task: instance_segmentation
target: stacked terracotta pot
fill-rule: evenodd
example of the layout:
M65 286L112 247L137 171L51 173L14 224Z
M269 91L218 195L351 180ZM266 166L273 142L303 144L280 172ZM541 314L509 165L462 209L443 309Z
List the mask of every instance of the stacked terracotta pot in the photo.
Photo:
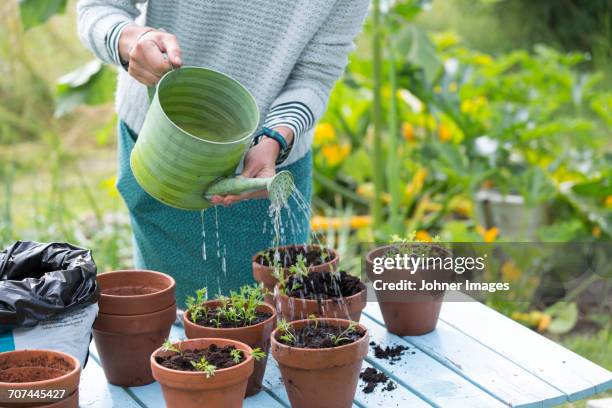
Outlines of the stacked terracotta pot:
M130 270L105 273L98 276L98 281L101 291L99 303L100 311L94 326L94 339L106 377L110 383L122 386L138 386L148 384L154 381L150 365L150 356L168 338L172 324L176 319L175 280L169 276L155 271Z
M26 406L33 407L60 408L78 408L78 391L81 369L79 361L74 357L62 352L46 350L20 350L0 353L0 406L5 408ZM17 390L24 395L31 391L38 396L36 399L20 398L11 397L9 390Z

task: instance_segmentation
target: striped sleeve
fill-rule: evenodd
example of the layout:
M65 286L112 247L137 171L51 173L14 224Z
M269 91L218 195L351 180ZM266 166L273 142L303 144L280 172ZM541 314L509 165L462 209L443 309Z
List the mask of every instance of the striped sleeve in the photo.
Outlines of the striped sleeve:
M312 112L308 106L301 102L294 101L279 104L273 107L268 114L265 121L264 126L270 128L274 128L282 126L288 127L293 131L294 137L294 145L301 135L313 127L315 122L315 118Z
M119 39L121 35L122 30L128 25L133 22L128 21L124 21L119 23L112 27L106 36L105 40L107 51L115 65L122 66L127 69L127 62L124 63L121 59L119 51Z

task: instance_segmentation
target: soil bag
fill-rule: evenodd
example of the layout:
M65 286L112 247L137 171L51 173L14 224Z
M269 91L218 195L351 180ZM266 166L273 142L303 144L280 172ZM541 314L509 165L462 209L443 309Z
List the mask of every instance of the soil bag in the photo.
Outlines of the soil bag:
M84 367L88 354L88 350L92 335L92 327L98 311L97 303L99 292L96 280L97 268L89 250L64 243L52 243L48 244L19 241L0 252L0 352L22 349L47 349L65 352L77 358Z

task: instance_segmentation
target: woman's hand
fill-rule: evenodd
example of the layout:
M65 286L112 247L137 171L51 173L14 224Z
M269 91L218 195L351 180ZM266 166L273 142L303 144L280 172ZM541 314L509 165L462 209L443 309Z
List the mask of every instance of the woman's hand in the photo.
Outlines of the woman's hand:
M242 177L254 178L265 178L274 176L276 173L276 161L280 152L280 148L277 142L271 138L263 137L258 144L252 147L245 156L243 172L241 174ZM263 190L235 195L222 196L216 195L211 198L211 202L216 205L220 204L228 206L242 200L267 198L269 193L265 189ZM293 139L293 133L291 129L287 127L279 127L275 129L287 140L289 146Z
M182 66L181 51L177 40L174 35L154 29L133 24L125 27L122 31L119 40L119 53L122 61L129 63L128 69L128 73L140 82L148 86L155 85L165 73L174 68Z

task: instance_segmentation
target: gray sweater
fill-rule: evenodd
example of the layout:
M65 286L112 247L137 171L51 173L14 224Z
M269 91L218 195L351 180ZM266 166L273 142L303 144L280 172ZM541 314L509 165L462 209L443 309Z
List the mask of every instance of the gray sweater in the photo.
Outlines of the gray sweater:
M260 125L271 127L282 125L292 127L296 138L291 153L283 165L293 163L307 153L312 142L314 124L323 116L331 89L344 70L356 35L360 31L370 0L149 0L146 6L145 25L157 28L162 28L178 37L184 65L208 67L228 74L238 80L252 92L261 111ZM117 44L121 29L139 16L140 11L133 0L79 0L77 7L79 35L82 41L98 58L107 63L119 64ZM120 68L116 100L117 114L134 132L139 132L144 120L148 105L146 88Z

